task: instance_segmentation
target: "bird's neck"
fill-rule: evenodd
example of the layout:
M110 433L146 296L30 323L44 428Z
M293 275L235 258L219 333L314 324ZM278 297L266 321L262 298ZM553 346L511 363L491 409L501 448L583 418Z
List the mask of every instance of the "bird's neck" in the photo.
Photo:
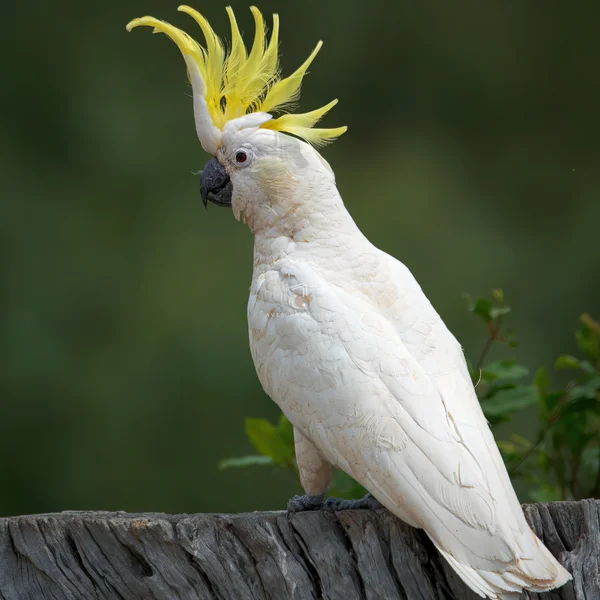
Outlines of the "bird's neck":
M336 258L351 246L361 242L364 238L345 206L335 185L326 188L309 190L313 195L306 194L291 201L272 204L269 216L265 217L260 228L254 231L254 252L255 266L262 264L267 265L292 255L301 256L304 252L314 260Z

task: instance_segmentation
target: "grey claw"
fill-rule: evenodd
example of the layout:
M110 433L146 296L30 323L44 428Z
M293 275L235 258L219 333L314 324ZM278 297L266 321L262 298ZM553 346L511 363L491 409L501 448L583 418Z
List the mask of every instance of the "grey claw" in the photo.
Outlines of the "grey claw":
M323 506L323 502L324 494L319 496L301 495L303 496L296 495L289 500L287 506L287 512L292 513L316 510L320 510Z
M332 512L337 511L363 509L378 509L382 507L381 503L373 496L368 492L363 498L356 500L350 500L335 498L328 498L325 502L324 509Z

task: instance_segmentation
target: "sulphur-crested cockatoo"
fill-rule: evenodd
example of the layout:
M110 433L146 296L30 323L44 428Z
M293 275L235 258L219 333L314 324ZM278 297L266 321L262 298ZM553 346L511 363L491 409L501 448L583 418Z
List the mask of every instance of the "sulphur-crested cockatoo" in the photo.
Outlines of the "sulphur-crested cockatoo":
M481 596L502 599L515 597L523 588L538 592L560 586L571 577L529 528L477 398L461 348L404 264L373 246L354 223L339 194L332 169L315 149L341 135L347 128L323 129L313 127L337 102L303 114L287 113L274 119L270 114L297 101L302 79L321 46L320 42L306 61L289 77L281 79L278 61L278 17L274 14L272 33L267 43L263 16L253 7L256 31L253 45L248 53L231 9L227 8L233 34L228 53L204 17L185 5L179 9L194 18L205 36L204 48L176 27L150 17L135 19L127 27L149 26L173 39L184 57L192 87L196 131L203 149L214 156L204 169L201 185L202 201L231 207L236 218L246 223L254 235L254 266L248 309L251 352L261 384L294 426L297 463L306 495L292 500L291 509L319 507L330 482L330 464L348 473L390 511L414 527L422 528L465 583Z

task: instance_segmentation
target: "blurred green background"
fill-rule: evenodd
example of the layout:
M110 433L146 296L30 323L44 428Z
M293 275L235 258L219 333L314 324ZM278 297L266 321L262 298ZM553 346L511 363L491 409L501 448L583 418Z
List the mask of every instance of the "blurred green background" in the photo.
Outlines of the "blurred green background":
M249 353L245 312L252 267L252 237L228 210L201 207L197 172L207 160L195 137L185 66L173 43L146 30L124 31L129 19L149 14L176 24L201 39L195 23L165 0L30 2L4 6L0 111L1 270L0 275L0 515L78 509L185 512L281 508L296 489L291 476L268 468L221 472L217 460L248 453L244 416L276 418L277 409L261 390ZM349 125L349 132L323 152L337 174L338 185L352 215L372 242L407 263L470 356L478 353L486 335L464 309L461 292L483 293L502 286L516 313L512 321L523 342L514 356L534 368L574 349L572 333L583 310L597 314L600 303L600 148L599 3L372 2L307 0L301 3L265 1L258 6L267 15L280 12L283 72L294 70L321 38L326 43L305 81L301 105L306 111L339 97L326 125ZM223 3L194 4L225 38L229 32ZM248 43L254 33L247 3L232 2Z

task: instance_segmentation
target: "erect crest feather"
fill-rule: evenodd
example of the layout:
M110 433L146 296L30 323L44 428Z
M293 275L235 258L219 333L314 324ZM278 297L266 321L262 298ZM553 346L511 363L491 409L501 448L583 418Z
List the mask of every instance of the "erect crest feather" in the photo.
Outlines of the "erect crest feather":
M220 133L227 122L250 113L275 111L289 108L299 97L303 77L322 46L320 41L309 57L296 71L286 78L280 76L278 49L279 19L277 14L273 15L273 28L268 44L265 23L262 15L256 7L250 7L255 23L254 41L249 53L244 43L232 9L226 8L231 27L231 48L227 54L224 45L205 18L195 10L187 6L180 6L178 10L191 16L201 28L205 41L204 48L183 31L167 23L151 17L144 17L132 20L127 26L128 31L138 26L151 26L155 32L165 33L177 46L186 60L189 76L193 86L197 132L203 147L213 154L220 143ZM314 145L322 145L332 141L346 131L346 127L327 129L313 128L317 121L329 111L338 101L334 100L322 108L303 114L289 113L263 123L261 127L295 135Z

